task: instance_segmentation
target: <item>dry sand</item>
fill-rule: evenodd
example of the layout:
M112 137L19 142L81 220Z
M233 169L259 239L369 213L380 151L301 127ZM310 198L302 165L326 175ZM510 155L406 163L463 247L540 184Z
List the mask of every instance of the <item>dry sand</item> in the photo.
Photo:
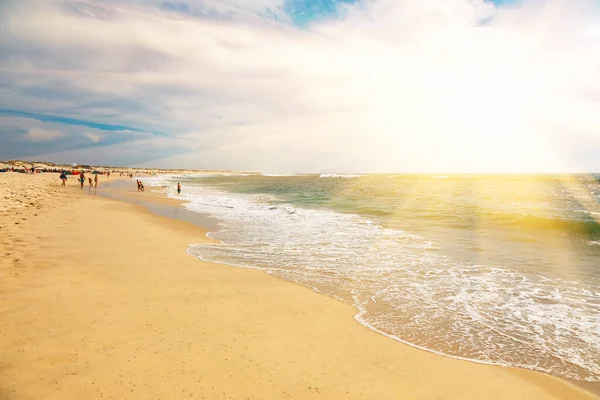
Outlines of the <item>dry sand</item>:
M256 271L203 262L184 253L188 244L206 240L203 231L194 225L151 214L139 206L89 195L90 190L75 188L75 179L69 179L69 188L61 188L57 174L47 175L0 174L0 399L174 399L193 398L216 399L541 399L591 399L596 398L555 378L540 374L460 361L417 350L370 331L353 320L354 308L305 288Z

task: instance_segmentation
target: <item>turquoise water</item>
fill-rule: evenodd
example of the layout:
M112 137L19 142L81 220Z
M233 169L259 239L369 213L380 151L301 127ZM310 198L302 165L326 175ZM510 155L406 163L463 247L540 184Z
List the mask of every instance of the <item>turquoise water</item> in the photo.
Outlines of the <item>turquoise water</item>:
M596 382L600 380L600 175L550 176L461 176L377 175L360 176L331 174L283 176L243 175L157 178L153 183L186 200L188 209L213 215L221 220L219 229L210 235L223 243L216 245L191 245L188 252L205 260L258 269L297 282L354 305L358 309L357 320L370 328L411 345L434 352L480 362L528 368L567 378ZM177 181L185 188L180 196L173 191Z

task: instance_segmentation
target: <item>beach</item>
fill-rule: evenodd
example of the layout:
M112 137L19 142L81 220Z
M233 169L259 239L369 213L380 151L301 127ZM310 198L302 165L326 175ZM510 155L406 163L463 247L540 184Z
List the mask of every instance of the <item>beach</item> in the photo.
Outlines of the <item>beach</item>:
M463 361L416 349L369 330L353 319L357 311L350 305L263 272L202 261L185 253L192 243L210 243L205 230L196 224L151 213L144 206L95 195L93 189L79 189L73 176L62 189L57 174L28 174L4 173L0 175L0 326L0 399L98 399L102 398L165 399L197 398L214 399L565 399L574 400L599 398L557 378L535 372ZM143 199L178 207L178 202L154 194ZM127 192L134 199L152 193ZM100 176L100 188L107 178Z

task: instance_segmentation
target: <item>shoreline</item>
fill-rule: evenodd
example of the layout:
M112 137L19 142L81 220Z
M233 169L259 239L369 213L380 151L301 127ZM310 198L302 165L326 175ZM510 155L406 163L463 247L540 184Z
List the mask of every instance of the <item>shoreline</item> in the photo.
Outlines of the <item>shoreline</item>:
M0 263L1 268L20 272L9 276L0 270L0 291L8 295L0 301L0 323L11 328L0 337L6 355L2 359L7 380L0 378L0 395L16 390L17 398L36 398L35 394L48 393L47 398L76 398L77 394L98 399L98 391L144 398L154 395L177 398L168 388L176 387L212 398L256 398L398 398L453 398L592 399L597 398L564 380L535 372L468 362L434 354L380 335L353 320L356 311L352 306L283 279L239 267L204 262L185 253L188 244L208 241L199 225L153 214L141 204L132 204L79 192L74 186L43 200L32 227L16 218L35 218L26 214L2 213L2 233L19 242L21 254L13 266ZM120 383L111 368L120 370L128 366L130 383ZM92 234L98 250L81 246L77 239ZM158 356L136 350L139 344L155 351ZM201 386L191 375L214 383ZM214 361L209 368L196 369L207 362L207 356ZM246 390L238 391L230 385L246 385ZM51 354L56 348L64 350L59 355ZM57 385L43 382L51 377Z
M409 346L420 351L424 351L438 356L447 357L459 361L510 369L516 373L533 373L551 377L559 380L600 398L600 382L590 382L558 377L548 373L522 368L498 364L490 361L488 362L446 354L405 341L397 337L380 330L372 326L360 318L360 311L353 305L312 288L290 280L272 275L274 278L310 289L319 294L351 306L355 311L353 318L357 323L373 332L386 337L395 341L402 345ZM202 215L215 221L219 221L217 217L213 217L200 213L187 210L184 205L186 201L176 199L159 190L160 188L149 186L149 191L147 195L152 195L151 202L155 201L160 204L165 201L173 203L175 207L179 207L192 215L195 214ZM218 228L217 224L205 225L201 222L197 225L206 231L206 237L211 239L209 234ZM264 270L258 268L222 263L217 263L228 267L250 269L258 270L266 274ZM211 220L205 220L203 223L210 224ZM129 181L126 177L122 182ZM188 222L196 223L197 222L188 220ZM149 212L153 212L151 209L147 208ZM125 200L122 196L119 200ZM198 256L190 255L195 258ZM119 199L119 196L113 198ZM211 261L201 260L205 262Z
M491 361L484 361L448 354L411 343L377 328L371 325L360 317L360 310L350 303L315 289L315 288L274 275L271 275L278 279L310 289L317 293L350 306L356 311L353 318L357 323L378 334L384 336L404 345L442 357L446 357L460 361L509 369L515 371L517 374L522 372L540 374L554 378L559 380L600 398L600 382L592 382L566 378L554 375L550 373L525 368L499 364ZM159 190L152 190L161 188L149 186L150 190L156 196L152 198L159 202L163 199L169 201L187 211L184 205L186 201L167 196L167 194ZM257 270L266 273L266 271L260 268L241 265L229 264L224 262L218 264L224 265L229 267L251 269ZM216 224L211 227L200 224L200 226L207 231L207 237L211 240L210 233L219 228ZM195 214L204 215L219 221L217 217L213 217L195 212L189 214ZM144 177L139 178L144 180ZM193 255L191 257L198 257ZM211 261L202 260L207 262Z
M259 268L222 263L215 263L221 265L234 268L241 268L260 271L265 274L289 283L310 289L316 293L350 306L356 311L352 319L362 326L375 333L393 340L401 345L406 346L442 357L447 357L458 361L509 369L517 374L524 373L532 373L550 377L556 379L592 395L600 399L600 382L593 382L581 381L559 377L543 372L466 358L446 354L407 342L403 340L378 329L361 320L359 311L351 304L293 281L273 275L269 275L263 270ZM160 188L149 186L142 196L151 198L144 202L134 200L134 204L142 205L149 212L159 215L177 219L191 223L200 227L204 232L209 241L214 241L209 234L218 228L218 218L188 210L184 205L186 201L176 199L159 190ZM132 178L121 177L115 183L119 182L127 185L119 185L117 189L121 195L113 196L105 191L99 195L109 197L121 201L129 201L139 196L130 196L138 192L132 190L127 190L123 188L130 186ZM148 206L153 203L158 205L169 204L185 211L188 218L179 216L172 213L168 215ZM200 215L202 218L193 218L192 215ZM200 260L205 263L211 261ZM198 256L189 255L194 258ZM140 180L146 178L142 176Z

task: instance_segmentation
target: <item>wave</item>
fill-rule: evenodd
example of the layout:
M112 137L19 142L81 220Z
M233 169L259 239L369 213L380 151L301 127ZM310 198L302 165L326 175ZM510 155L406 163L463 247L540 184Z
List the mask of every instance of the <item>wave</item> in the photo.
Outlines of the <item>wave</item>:
M442 222L447 225L465 229L470 229L483 225L502 227L508 227L529 232L534 231L557 231L569 234L571 236L579 236L600 237L600 213L594 211L570 209L545 209L526 212L504 212L493 209L476 207L471 210L450 207L441 209L434 204L422 204L419 213L419 218L423 220ZM356 210L360 213L366 213L374 215L394 215L393 208L373 207L357 207Z
M360 177L363 175L348 174L344 174L328 173L324 173L319 176L321 178L355 178Z
M266 177L288 177L297 176L297 174L286 174L268 173L262 173L259 175Z
M504 216L506 224L516 226L530 230L558 230L566 232L576 236L600 236L600 225L594 218L584 219L571 219L555 217L550 217L531 215L522 215L516 216Z

